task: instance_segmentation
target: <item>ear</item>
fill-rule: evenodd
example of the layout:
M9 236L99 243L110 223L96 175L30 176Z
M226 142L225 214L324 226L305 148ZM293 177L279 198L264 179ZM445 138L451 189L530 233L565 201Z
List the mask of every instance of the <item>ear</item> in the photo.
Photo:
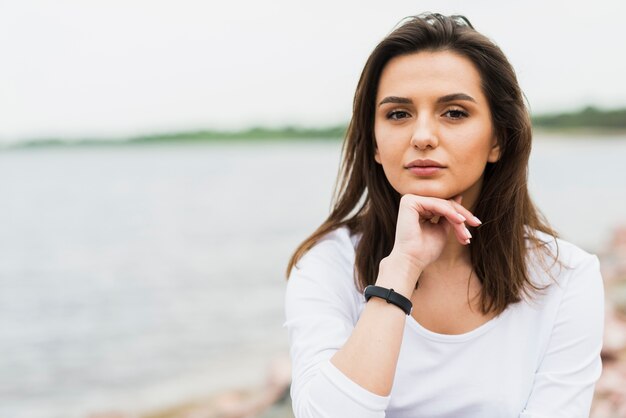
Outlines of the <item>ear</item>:
M488 155L488 157L487 161L493 163L497 162L500 158L501 153L500 150L500 146L497 140L498 139L494 137L492 142L492 146Z
M378 147L375 147L375 153L374 158L377 163L382 165L379 152Z

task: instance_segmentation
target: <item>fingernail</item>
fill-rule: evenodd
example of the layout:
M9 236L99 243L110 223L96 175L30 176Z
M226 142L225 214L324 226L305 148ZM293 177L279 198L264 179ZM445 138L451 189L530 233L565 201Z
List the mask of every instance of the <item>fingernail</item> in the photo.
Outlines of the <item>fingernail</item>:
M474 215L473 220L479 224L482 224L482 221L476 217Z
M464 222L466 221L466 218L462 215L459 213L457 213L457 215L458 219L459 219Z
M472 236L470 232L466 227L465 229L465 234L468 239L471 238L472 238Z
M470 239L467 239L465 242L465 244L470 244L471 240L470 242Z

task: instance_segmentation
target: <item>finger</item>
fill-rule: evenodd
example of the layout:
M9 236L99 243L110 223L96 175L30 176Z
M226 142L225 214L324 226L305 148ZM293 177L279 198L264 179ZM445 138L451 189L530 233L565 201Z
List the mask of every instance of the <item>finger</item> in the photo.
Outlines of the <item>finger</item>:
M463 197L461 194L455 196L449 200L451 204L457 212L461 213L466 219L465 223L471 224L475 226L476 222L480 222L471 212L461 205ZM472 237L471 233L468 229L465 224L461 225L455 225L455 233L457 238L461 244L469 244Z
M476 227L482 224L479 218L473 215L473 213L466 208L460 204L460 201L457 202L456 197L450 201L456 211L463 215L466 219L466 223L474 227Z
M438 225L443 225L446 231L446 235L450 230L451 227L458 242L463 245L469 244L471 239L471 234L467 228L465 227L464 223L455 224L451 224L446 217L441 217L437 216L436 218L440 218L439 219ZM432 218L431 221L432 224Z
M408 204L415 209L422 220L434 222L438 220L434 216L444 217L446 222L443 225L449 224L454 230L455 235L458 241L462 244L467 244L471 236L464 223L466 218L456 211L450 201L442 199L412 195L404 195L401 200L401 204ZM441 218L438 223L441 224Z
M465 229L465 227L455 227L454 229L454 233L457 240L460 244L465 245L470 243L471 241L471 237L469 233L470 232Z
M466 222L460 225L455 225L455 230L458 241L462 244L469 244L471 239L472 239L472 235L466 225L476 226L480 225L480 222L471 212L455 201L452 201L451 204L458 212L463 214L466 218Z
M407 201L415 208L422 219L431 220L437 216L441 216L445 217L447 221L453 225L463 224L466 220L465 216L456 211L456 209L449 201L441 199L435 198L416 196Z
M456 237L459 242L464 245L470 243L471 235L465 225L466 217L457 211L457 207L450 201L444 199L414 195L404 195L401 199L401 206L407 204L414 209L422 220L440 224L445 226L447 224L453 228ZM447 221L442 224L442 216ZM461 205L458 206L463 209ZM471 215L469 211L466 212Z
M461 223L457 224L453 224L452 226L454 229L455 235L458 241L462 244L469 244L469 240L471 240L472 236L470 232L465 225L465 223Z

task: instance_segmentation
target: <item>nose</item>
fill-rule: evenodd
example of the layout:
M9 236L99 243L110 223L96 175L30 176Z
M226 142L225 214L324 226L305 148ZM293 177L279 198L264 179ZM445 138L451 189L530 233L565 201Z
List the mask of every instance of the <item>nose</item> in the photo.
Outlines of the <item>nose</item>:
M424 150L428 148L435 148L438 144L438 136L436 126L436 122L431 119L428 115L421 115L416 119L411 141L411 146L421 150Z

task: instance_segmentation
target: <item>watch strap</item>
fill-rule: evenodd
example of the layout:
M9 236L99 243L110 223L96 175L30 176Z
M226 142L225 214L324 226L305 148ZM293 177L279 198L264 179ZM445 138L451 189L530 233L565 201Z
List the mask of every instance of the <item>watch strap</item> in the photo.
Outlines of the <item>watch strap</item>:
M368 285L364 291L364 296L367 302L371 297L377 297L386 300L386 302L396 305L406 313L406 315L411 315L412 305L411 301L404 296L396 292L392 289L388 289L380 286L372 285Z

